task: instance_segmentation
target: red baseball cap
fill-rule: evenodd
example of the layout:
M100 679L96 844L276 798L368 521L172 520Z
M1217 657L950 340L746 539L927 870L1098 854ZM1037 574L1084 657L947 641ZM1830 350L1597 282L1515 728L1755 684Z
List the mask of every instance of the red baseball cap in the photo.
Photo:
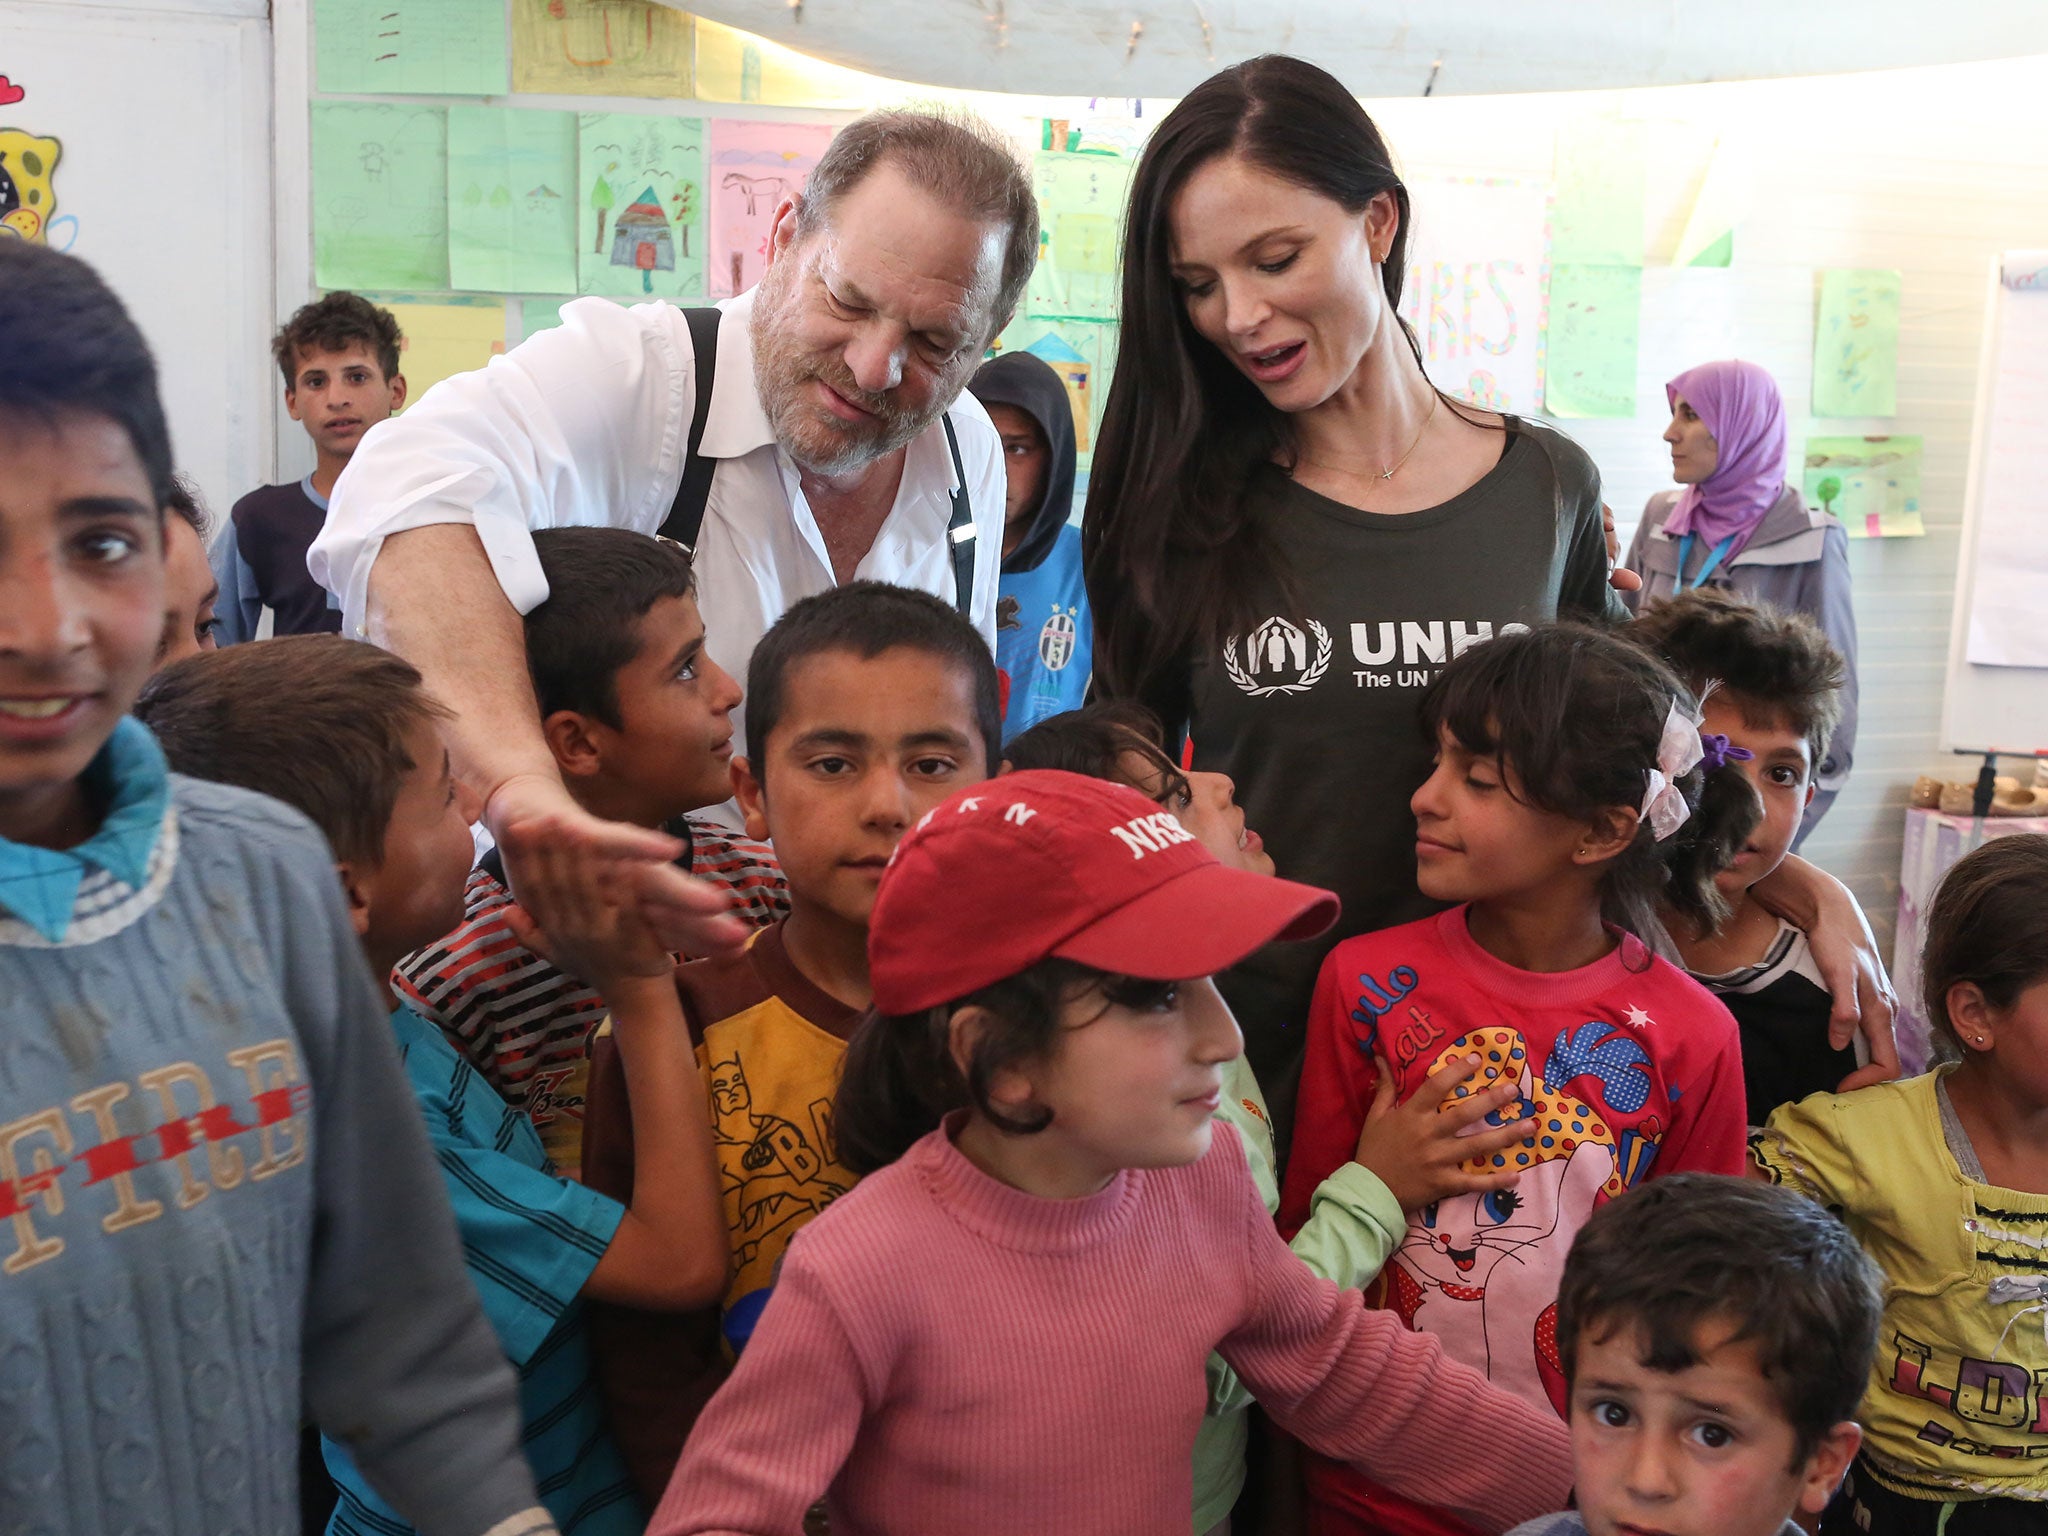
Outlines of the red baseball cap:
M1270 940L1311 938L1335 922L1340 902L1328 891L1223 865L1159 805L1127 786L1065 772L1032 769L1009 774L959 792L927 814L900 842L882 879L871 919L868 947L875 1006L883 1014L909 1014L959 999L1055 956L1109 973L1159 981L1206 977L1237 962Z

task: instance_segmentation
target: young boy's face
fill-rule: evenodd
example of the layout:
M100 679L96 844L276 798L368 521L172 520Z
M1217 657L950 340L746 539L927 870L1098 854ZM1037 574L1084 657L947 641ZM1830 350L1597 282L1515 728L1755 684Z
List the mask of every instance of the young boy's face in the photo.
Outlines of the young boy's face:
M581 719L596 750L596 770L604 778L608 810L639 825L658 826L686 812L725 802L732 793L730 766L733 749L732 711L743 697L737 682L707 653L704 626L694 597L660 598L637 623L638 651L614 678L620 726L615 729L591 715Z
M1735 762L1756 788L1764 809L1764 816L1733 865L1715 877L1723 896L1733 901L1778 867L1787 853L1813 794L1811 748L1806 738L1794 730L1781 714L1750 704L1751 712L1768 723L1758 727L1744 718L1743 701L1717 689L1704 703L1701 731L1727 736L1732 744L1754 753L1750 760Z
M470 828L478 812L472 793L453 777L447 749L436 723L424 720L411 729L405 745L412 766L402 781L385 834L382 861L374 870L343 867L356 925L373 964L381 970L454 929L463 919L465 886L475 853Z
M163 517L165 548L164 626L156 665L163 667L196 654L217 649L215 608L219 595L219 585L208 564L205 547L198 532L185 519L171 512Z
M972 678L957 662L902 646L868 659L848 652L822 652L795 663L783 682L783 710L765 744L762 764L737 764L733 777L751 836L772 837L793 898L829 912L847 923L866 926L886 863L905 831L956 789L988 777L985 747L977 722Z
M1641 1360L1644 1341L1633 1327L1614 1328L1604 1339L1586 1333L1580 1341L1569 1408L1579 1508L1590 1536L1775 1536L1795 1510L1817 1515L1827 1505L1861 1439L1855 1423L1836 1425L1808 1458L1796 1457L1797 1436L1763 1371L1753 1341L1729 1339L1729 1325L1709 1322L1695 1341L1696 1364L1675 1374L1653 1370Z
M1044 430L1029 412L1015 405L995 403L985 407L1000 436L1006 473L1006 513L1005 552L1011 551L1027 532L1044 496L1050 461L1050 447Z
M348 458L369 428L393 415L404 403L407 389L402 375L385 376L373 346L359 342L338 351L301 348L296 359L294 385L286 390L286 404L291 418L302 423L320 451L332 457Z
M55 846L72 846L94 830L78 779L139 693L152 668L165 623L163 522L145 470L125 430L108 418L68 411L45 419L0 411L0 837Z

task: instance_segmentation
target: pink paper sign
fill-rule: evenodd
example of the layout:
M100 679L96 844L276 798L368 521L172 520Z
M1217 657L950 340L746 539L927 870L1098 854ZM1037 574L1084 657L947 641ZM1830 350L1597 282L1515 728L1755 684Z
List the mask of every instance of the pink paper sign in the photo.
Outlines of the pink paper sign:
M711 298L730 298L751 288L764 274L775 211L785 198L800 191L833 135L831 126L713 119L710 137L710 252L708 287Z

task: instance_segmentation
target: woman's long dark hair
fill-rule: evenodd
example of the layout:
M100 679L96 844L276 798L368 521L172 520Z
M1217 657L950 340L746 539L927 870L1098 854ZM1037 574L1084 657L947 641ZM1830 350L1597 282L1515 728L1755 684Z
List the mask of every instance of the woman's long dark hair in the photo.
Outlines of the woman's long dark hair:
M1091 474L1083 526L1084 561L1096 627L1096 684L1107 697L1142 695L1159 672L1196 644L1212 644L1249 627L1258 587L1287 577L1244 509L1246 493L1259 466L1292 457L1293 425L1219 350L1195 331L1171 271L1171 205L1196 169L1231 152L1362 215L1376 196L1391 193L1400 216L1381 274L1390 310L1399 305L1405 272L1411 202L1379 131L1354 97L1330 73L1292 56L1266 55L1224 70L1199 86L1163 119L1141 155L1131 189L1123 253L1119 353ZM1413 331L1395 315L1412 349L1421 357Z

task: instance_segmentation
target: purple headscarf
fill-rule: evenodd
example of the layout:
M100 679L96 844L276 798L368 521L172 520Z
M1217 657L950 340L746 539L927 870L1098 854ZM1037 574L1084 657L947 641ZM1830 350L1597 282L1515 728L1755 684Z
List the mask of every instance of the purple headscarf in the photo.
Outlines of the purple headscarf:
M1785 485L1787 430L1781 394L1770 374L1761 366L1737 360L1706 362L1679 375L1665 386L1673 410L1681 397L1694 409L1716 441L1719 456L1714 472L1701 483L1686 487L1664 528L1672 537L1692 533L1711 546L1732 535L1731 554L1739 551L1780 496Z

